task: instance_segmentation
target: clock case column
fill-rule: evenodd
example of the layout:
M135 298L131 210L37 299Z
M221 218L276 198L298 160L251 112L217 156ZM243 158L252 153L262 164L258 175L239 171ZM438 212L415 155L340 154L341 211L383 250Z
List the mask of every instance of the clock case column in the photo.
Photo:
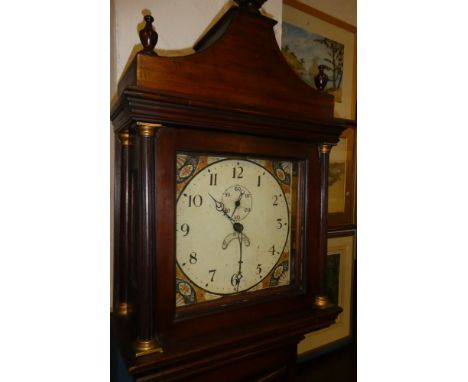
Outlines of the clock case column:
M133 223L131 219L132 207L131 161L133 149L133 137L127 130L116 135L115 140L115 145L116 149L115 154L115 190L114 195L115 199L114 230L115 228L114 241L115 254L114 261L114 295L113 299L114 303L113 309L116 314L120 316L126 316L131 312L132 308L130 293L129 277L130 271L130 263L132 259L132 231Z
M155 318L155 309L154 278L155 260L154 256L156 242L154 212L156 195L155 182L155 167L154 138L156 130L162 126L158 124L137 122L136 129L139 137L138 188L138 206L137 243L136 270L137 282L136 299L138 307L136 319L137 337L134 345L135 355L139 356L158 352L162 350L156 339Z
M328 186L329 162L330 152L334 144L322 143L319 145L320 157L320 175L321 179L320 204L320 232L319 236L320 240L319 249L320 256L319 257L319 267L320 271L318 292L315 298L315 304L319 309L324 309L333 305L330 301L326 291L326 270L327 248L328 216Z

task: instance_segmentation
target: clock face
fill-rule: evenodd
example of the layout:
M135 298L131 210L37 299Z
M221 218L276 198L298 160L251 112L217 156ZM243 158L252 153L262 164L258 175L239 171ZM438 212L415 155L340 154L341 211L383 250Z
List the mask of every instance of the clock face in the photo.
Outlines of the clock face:
M289 270L291 247L291 174L294 163L246 158L225 158L178 154L176 231L176 247L177 269L176 290L177 306L219 298L223 296L289 284Z

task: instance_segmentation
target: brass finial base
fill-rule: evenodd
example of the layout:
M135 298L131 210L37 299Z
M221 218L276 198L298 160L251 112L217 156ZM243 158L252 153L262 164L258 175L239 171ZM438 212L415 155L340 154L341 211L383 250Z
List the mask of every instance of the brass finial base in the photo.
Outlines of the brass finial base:
M329 301L329 300L327 296L316 296L315 299L315 306L319 308L320 309L325 309L330 307L334 305Z
M157 343L155 339L151 339L153 340L136 340L134 344L134 346L135 356L138 357L154 353L162 353L163 351L162 347Z

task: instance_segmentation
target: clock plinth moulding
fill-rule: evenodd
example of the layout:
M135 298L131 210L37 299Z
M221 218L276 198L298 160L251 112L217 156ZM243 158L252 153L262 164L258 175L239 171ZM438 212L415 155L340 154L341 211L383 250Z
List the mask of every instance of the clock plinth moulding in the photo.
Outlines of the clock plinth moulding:
M146 24L140 35L144 49L137 54L118 84L118 99L110 111L116 137L115 166L116 170L114 215L115 243L114 311L111 315L111 327L127 369L137 381L195 381L294 380L297 344L306 333L332 325L341 310L325 296L325 275L329 152L346 126L333 118L334 97L308 86L293 73L279 51L273 31L276 22L260 14L259 10L265 1L236 1L239 6L233 6L195 45L195 54L182 57L161 57L154 53L157 37L151 16L145 16Z

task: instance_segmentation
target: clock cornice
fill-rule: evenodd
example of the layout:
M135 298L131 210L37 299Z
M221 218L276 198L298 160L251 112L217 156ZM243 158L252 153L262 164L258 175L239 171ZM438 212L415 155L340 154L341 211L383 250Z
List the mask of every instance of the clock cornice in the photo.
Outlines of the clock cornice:
M125 112L130 119L145 117L153 122L164 122L171 119L184 109L200 114L206 109L210 115L206 124L203 117L201 124L208 125L216 119L214 110L229 111L234 120L252 119L258 120L286 119L292 124L312 126L318 122L322 125L332 123L333 119L334 97L309 86L290 68L278 47L273 29L275 21L268 17L234 6L194 45L195 53L187 56L172 57L149 54L144 49L137 54L119 83L118 92L119 98L112 108L112 119L118 130L126 120L119 117L119 112ZM138 104L139 93L154 100L143 104ZM168 108L158 109L158 101L174 108L173 116ZM250 133L261 133L261 125ZM217 122L223 129L225 124Z

